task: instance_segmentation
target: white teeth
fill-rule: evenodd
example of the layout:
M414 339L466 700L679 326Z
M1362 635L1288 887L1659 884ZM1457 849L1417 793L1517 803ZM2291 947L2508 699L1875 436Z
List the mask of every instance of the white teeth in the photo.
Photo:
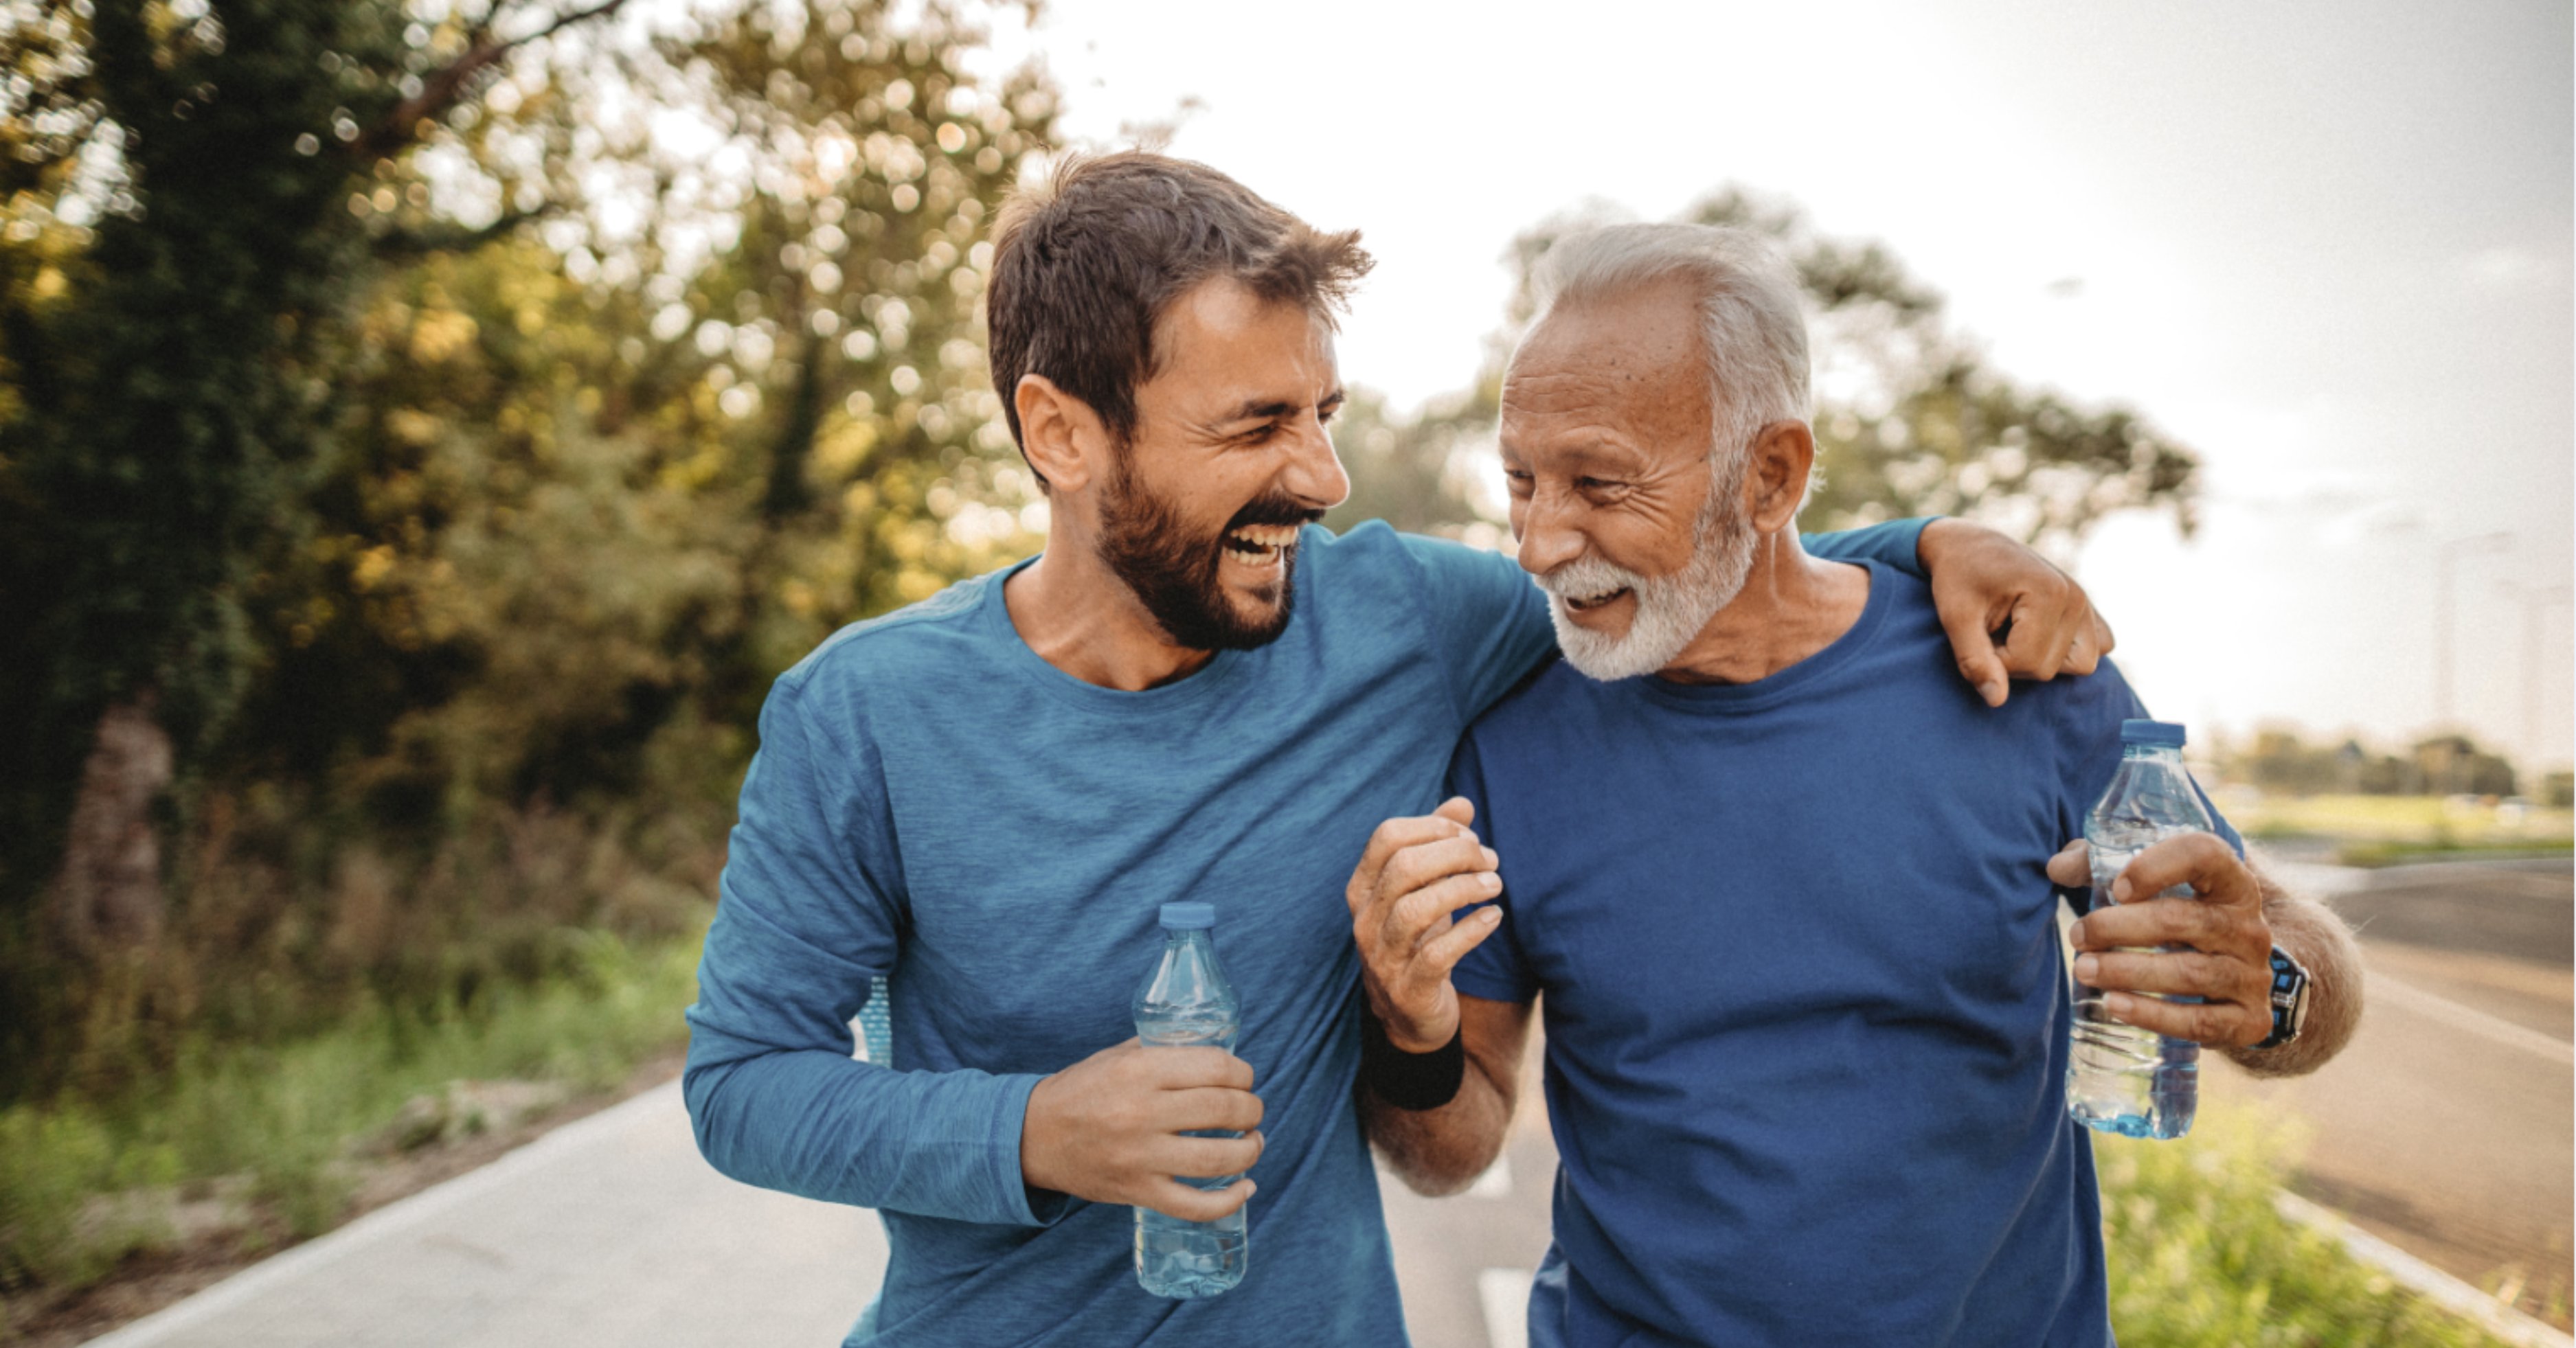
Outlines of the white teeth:
M1230 531L1229 538L1258 550L1267 552L1292 546L1296 543L1298 531L1294 526L1270 525L1249 525Z

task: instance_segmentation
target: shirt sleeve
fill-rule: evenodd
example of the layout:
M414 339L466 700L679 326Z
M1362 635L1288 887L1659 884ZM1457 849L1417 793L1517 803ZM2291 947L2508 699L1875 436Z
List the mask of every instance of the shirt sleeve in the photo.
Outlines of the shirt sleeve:
M1544 595L1510 556L1421 535L1397 534L1401 546L1414 565L1437 652L1446 671L1457 723L1462 728L1507 691L1554 650L1554 632Z
M779 682L760 715L762 743L747 776L699 972L699 1000L685 1012L692 1032L683 1089L700 1150L717 1170L739 1181L820 1200L991 1224L1045 1225L1066 1206L1061 1195L1043 1195L1037 1210L1020 1171L1019 1146L1027 1099L1039 1077L974 1071L910 1072L854 1059L850 1022L868 998L871 980L893 969L903 926L900 868L876 757L861 735L839 736L804 703L804 685Z
M1509 871L1506 867L1505 890L1496 902L1502 904L1504 919L1494 932L1463 956L1452 970L1452 983L1460 993L1489 1000L1525 1003L1535 1000L1540 988L1525 959L1518 929L1520 917L1509 888ZM1488 845L1508 854L1508 842L1497 836L1490 822L1489 804L1473 734L1462 739L1453 756L1444 795L1465 796L1476 808L1476 819ZM1477 904L1460 910L1455 916L1460 920L1488 904Z
M1927 579L1929 574L1919 557L1919 538L1933 518L1923 517L1891 521L1852 530L1802 535L1802 545L1810 555L1838 561L1875 561L1912 576Z

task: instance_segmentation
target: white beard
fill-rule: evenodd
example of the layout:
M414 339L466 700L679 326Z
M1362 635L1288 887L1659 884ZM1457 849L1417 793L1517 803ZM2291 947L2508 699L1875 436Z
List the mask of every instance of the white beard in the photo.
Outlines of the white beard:
M1668 666L1720 610L1734 599L1748 579L1759 535L1743 520L1738 499L1743 475L1721 472L1694 524L1692 557L1679 572L1659 577L1642 576L1588 554L1533 579L1549 596L1554 629L1563 656L1583 674L1604 682L1655 672ZM1589 598L1625 587L1635 598L1634 616L1625 634L1614 637L1586 629L1573 621L1565 596Z

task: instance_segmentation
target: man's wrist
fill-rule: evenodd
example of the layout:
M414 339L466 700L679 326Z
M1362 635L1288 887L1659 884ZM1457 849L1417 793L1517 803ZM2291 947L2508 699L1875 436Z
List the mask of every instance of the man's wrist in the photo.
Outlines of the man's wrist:
M1464 1078L1463 1026L1442 1046L1425 1053L1412 1053L1394 1046L1378 1016L1364 1011L1360 1080L1381 1102L1414 1113L1442 1108L1455 1098Z

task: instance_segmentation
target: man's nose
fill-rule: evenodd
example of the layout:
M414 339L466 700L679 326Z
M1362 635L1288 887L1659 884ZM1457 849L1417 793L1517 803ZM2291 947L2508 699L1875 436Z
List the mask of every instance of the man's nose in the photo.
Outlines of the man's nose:
M1524 570L1534 575L1545 575L1582 556L1588 546L1580 530L1575 527L1565 507L1544 490L1536 492L1526 501L1516 502L1512 513L1517 545L1517 559Z
M1318 509L1329 509L1342 503L1350 494L1350 480L1336 453L1326 424L1318 417L1309 414L1296 428L1290 459L1279 483L1283 490Z

